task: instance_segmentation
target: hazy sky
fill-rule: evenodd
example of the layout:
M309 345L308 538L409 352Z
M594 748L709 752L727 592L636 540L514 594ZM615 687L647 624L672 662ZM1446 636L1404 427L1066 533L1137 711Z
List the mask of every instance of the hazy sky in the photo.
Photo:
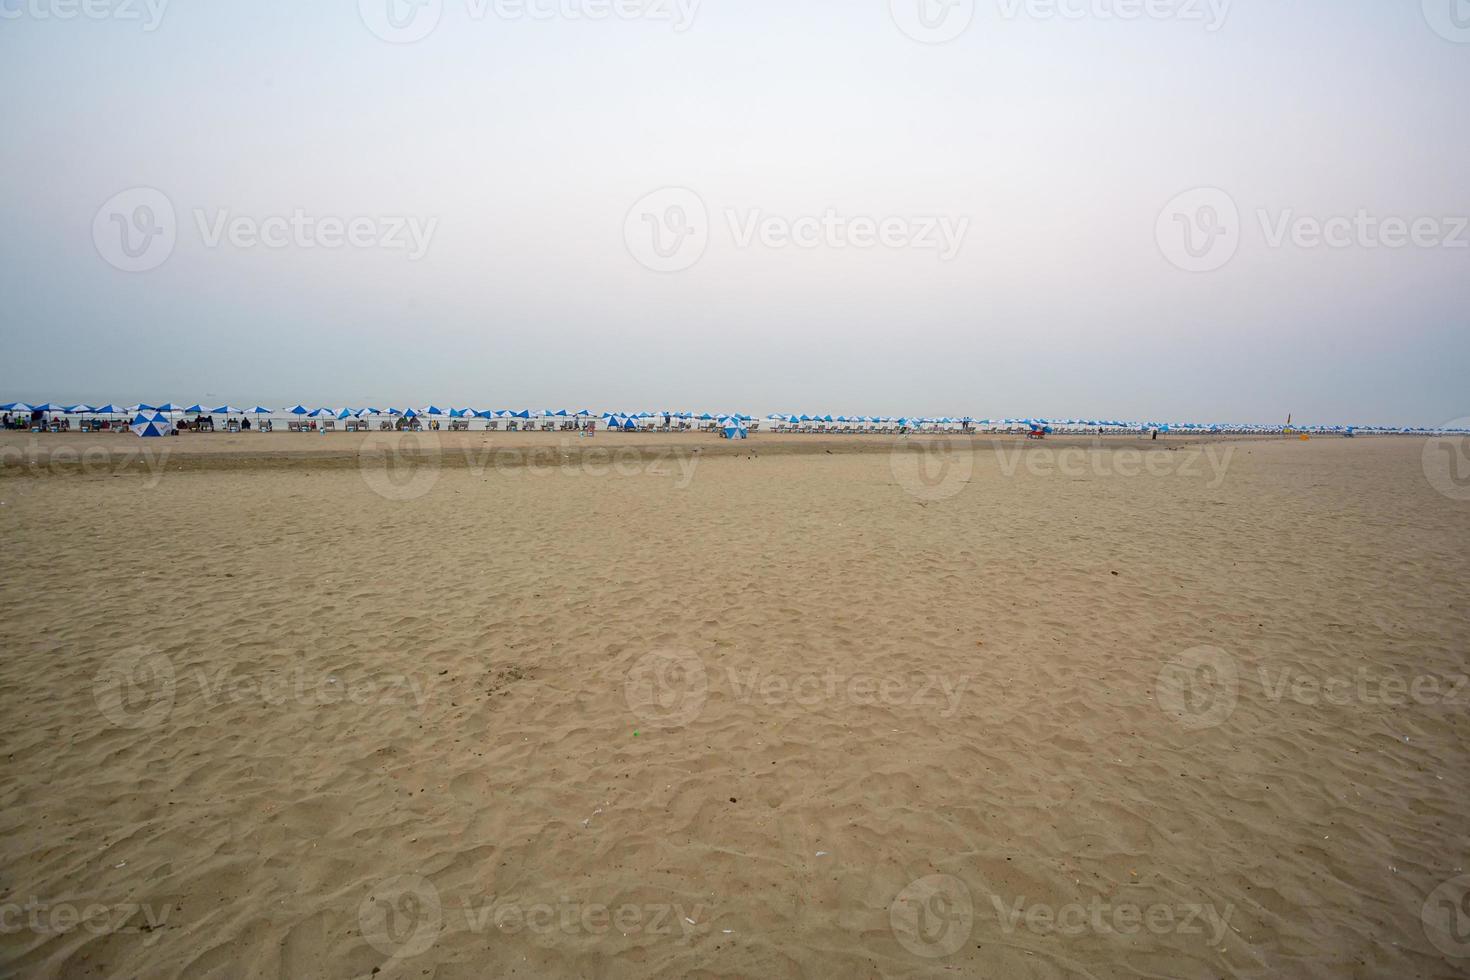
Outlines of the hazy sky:
M840 0L253 0L0 0L0 212L1 400L146 400L539 407L1115 417L1430 424L1470 414L1470 2L1461 0Z

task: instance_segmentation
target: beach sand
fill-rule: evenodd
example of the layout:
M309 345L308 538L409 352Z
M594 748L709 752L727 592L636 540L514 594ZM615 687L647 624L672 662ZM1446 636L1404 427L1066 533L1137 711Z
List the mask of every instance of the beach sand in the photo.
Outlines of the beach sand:
M1470 689L1466 689L1470 508L1429 485L1414 438L1183 441L965 441L758 436L738 445L704 436L599 435L595 441L472 433L397 442L282 434L164 439L74 435L0 438L0 512L5 561L0 596L0 719L5 765L0 817L0 974L49 977L924 976L1044 977L1455 977L1470 971L1470 940L1450 928L1470 848ZM390 468L382 454L409 450L417 463Z

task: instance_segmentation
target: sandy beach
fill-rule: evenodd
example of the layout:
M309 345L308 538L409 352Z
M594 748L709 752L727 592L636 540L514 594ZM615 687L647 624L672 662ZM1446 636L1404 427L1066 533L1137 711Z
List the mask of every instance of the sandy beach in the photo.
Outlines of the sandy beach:
M264 434L0 436L0 517L6 562L0 593L0 722L6 775L0 795L0 974L33 977L1161 977L1449 978L1470 971L1470 937L1455 931L1470 851L1469 507L1426 479L1422 439L1047 440L764 436L736 444L701 435L502 435L474 432L417 437Z

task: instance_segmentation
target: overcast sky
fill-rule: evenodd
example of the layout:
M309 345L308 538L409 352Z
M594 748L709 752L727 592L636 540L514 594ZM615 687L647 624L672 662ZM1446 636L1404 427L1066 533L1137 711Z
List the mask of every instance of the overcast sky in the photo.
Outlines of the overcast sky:
M1470 413L1470 107L1470 4L1462 0L781 0L252 0L0 0L1 237L0 399L450 405L1180 419L1435 424Z

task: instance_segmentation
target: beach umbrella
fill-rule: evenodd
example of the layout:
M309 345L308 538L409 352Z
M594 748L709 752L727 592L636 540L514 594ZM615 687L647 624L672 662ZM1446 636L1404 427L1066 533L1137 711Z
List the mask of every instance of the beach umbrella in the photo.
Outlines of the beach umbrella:
M311 410L300 404L298 404L290 408L282 410L287 414L291 414L299 416L305 416L309 414Z
M133 421L130 427L133 432L140 437L159 437L172 434L174 427L167 417L161 412L156 412L151 415L146 412L139 412Z
M241 409L227 404L208 410L207 414L224 414L228 415L243 414Z
M0 411L19 412L29 412L32 410L31 406L23 402L12 402L10 403L0 404Z
M343 407L336 415L337 420L345 420L354 417L357 413L350 409Z
M202 404L197 403L193 405L179 410L187 414L204 414L206 411Z
M33 412L64 412L64 407L48 402L29 406L29 410Z
M248 410L248 414L265 415L273 414L271 410L262 406L258 405Z
M110 403L98 406L92 409L93 413L98 414L123 414L125 410Z

